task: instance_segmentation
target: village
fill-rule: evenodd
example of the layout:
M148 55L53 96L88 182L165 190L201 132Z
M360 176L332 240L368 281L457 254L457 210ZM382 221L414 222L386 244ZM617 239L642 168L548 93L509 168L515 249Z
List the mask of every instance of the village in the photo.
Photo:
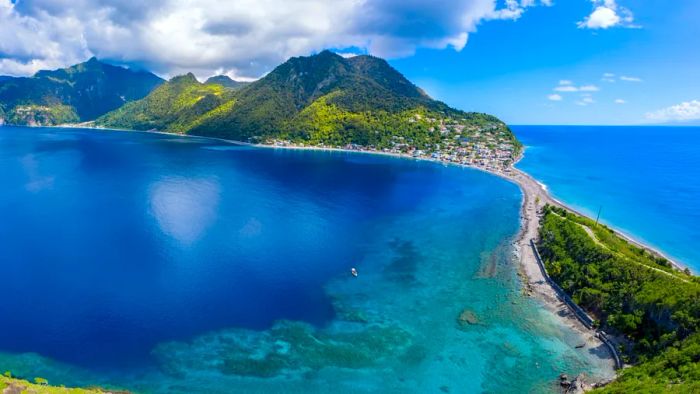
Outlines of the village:
M380 153L412 158L465 165L479 168L492 172L502 174L510 174L512 166L521 149L510 136L512 135L504 124L495 122L478 125L468 124L467 119L461 120L424 118L416 113L408 122L422 122L430 125L428 129L430 133L439 133L438 143L417 145L408 138L398 135L392 136L390 141L382 146L351 144L336 146L321 144L315 144L311 145L282 139L268 139L265 144L278 147L332 149Z

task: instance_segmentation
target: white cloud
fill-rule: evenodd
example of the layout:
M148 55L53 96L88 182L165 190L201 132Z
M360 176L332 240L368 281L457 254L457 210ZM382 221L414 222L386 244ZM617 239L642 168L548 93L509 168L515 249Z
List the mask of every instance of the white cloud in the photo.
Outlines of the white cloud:
M675 105L652 112L646 113L646 119L655 122L663 123L672 122L682 122L700 119L700 100L692 100Z
M556 92L570 93L581 92L595 92L601 89L597 86L588 84L590 85L575 86L572 80L560 80L559 85L552 89ZM585 95L590 95L589 93Z
M592 13L577 24L578 28L599 29L606 29L617 26L624 27L637 27L634 23L634 18L632 12L628 9L617 4L615 0L591 0L594 7Z
M604 73L601 79L601 80L605 82L614 83L615 81L615 76L617 76L613 73Z
M637 77L624 76L620 76L620 80L630 82L642 82L642 79L641 79Z
M598 87L594 85L584 85L579 88L580 91L587 92L593 92L601 90Z
M613 103L618 104L626 104L626 100L622 99L617 99L613 101L615 102Z
M60 67L82 61L92 56L118 63L142 66L166 76L192 71L199 76L206 76L220 70L234 77L258 77L289 57L309 54L327 48L352 48L382 57L398 57L411 55L419 48L462 50L480 23L500 19L518 19L530 7L537 5L552 5L550 0L506 0L504 5L493 0L436 0L431 2L415 0L302 0L296 1L274 0L241 0L226 2L215 0L164 0L160 1L88 0L0 0L0 74L27 75L40 69Z
M350 58L355 57L361 55L360 53L348 52L337 52L337 54L345 58Z
M548 100L553 101L562 101L563 99L563 97L561 95L557 94L551 94L547 96Z
M581 95L581 100L577 101L576 104L582 106L587 106L587 105L595 103L595 101L590 93L585 93Z

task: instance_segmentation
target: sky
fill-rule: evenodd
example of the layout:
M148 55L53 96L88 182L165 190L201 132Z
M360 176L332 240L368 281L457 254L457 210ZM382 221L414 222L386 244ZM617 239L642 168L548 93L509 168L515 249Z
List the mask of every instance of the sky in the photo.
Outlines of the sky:
M94 56L107 62L150 70L166 78L192 71L200 78L222 73L241 80L257 79L291 56L309 55L328 48L345 55L370 54L382 57L433 97L462 110L491 113L511 124L700 124L700 0L240 0L224 2L215 0L0 0L0 75L26 76L40 69L51 69L73 65Z

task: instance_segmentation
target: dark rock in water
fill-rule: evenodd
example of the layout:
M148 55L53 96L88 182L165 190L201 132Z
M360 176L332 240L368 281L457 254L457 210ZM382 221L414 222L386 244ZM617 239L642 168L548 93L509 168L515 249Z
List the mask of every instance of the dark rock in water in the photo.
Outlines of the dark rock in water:
M565 381L563 380L568 380L568 375L563 373L560 376L560 380Z
M585 375L582 373L572 380L568 386L565 391L566 394L581 394L586 391L585 382Z
M464 309L460 314L457 320L458 320L459 325L463 327L469 325L475 325L480 324L480 322L476 315L471 311L467 309Z
M450 392L450 388L448 386L444 385L442 386L440 386L440 390L445 393L449 393Z

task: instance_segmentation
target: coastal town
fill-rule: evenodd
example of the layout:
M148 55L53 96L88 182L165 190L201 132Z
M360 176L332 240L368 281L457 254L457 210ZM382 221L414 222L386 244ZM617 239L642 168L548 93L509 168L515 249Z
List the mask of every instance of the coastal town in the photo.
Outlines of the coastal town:
M406 137L398 135L393 136L389 142L380 146L370 145L366 146L352 143L340 146L321 144L312 144L284 139L272 138L266 139L263 144L283 148L335 149L377 153L470 166L479 168L494 173L507 175L512 173L512 167L521 151L522 147L514 138L505 124L498 122L489 122L477 125L470 124L464 119L457 120L449 119L423 118L420 114L415 114L409 119L409 123L422 122L429 124L428 132L434 135L437 142L432 144L418 144Z

